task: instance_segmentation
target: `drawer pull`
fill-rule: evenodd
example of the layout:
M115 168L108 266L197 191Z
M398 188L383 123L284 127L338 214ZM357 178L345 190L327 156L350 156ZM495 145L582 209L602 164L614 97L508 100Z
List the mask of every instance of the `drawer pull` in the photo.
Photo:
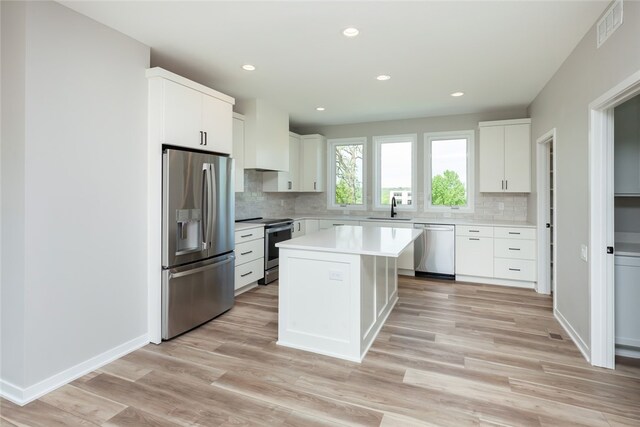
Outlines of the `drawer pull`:
M509 248L509 250L514 251L519 251L522 249L518 248Z
M250 250L252 251L242 252L241 255L246 255L251 253L254 251Z
M333 226L342 226L345 224L341 224L337 223L339 224L334 223Z
M513 235L519 235L522 233L518 232L508 232L508 234Z
M510 271L522 271L520 269L514 268L509 268Z
M469 238L469 240L475 241L479 241L481 239L477 238Z
M469 230L469 232L475 233L479 233L481 231L479 230Z
M243 235L241 235L241 238L244 238L253 236L252 232L251 234Z
M239 275L242 277L248 276L248 275L252 274L252 271L249 272L244 274Z

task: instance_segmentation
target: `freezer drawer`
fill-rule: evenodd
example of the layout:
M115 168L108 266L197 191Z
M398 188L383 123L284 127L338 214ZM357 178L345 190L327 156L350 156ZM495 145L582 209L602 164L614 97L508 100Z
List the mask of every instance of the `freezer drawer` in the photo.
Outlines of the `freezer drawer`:
M177 268L163 270L162 285L162 338L166 340L174 337L206 322L228 310L234 305L234 254L228 254L219 257Z

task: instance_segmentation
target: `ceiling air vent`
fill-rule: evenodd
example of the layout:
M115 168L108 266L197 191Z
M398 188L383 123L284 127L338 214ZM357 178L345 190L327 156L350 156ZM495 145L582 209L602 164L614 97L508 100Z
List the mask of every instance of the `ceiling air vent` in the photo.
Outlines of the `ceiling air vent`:
M616 0L607 10L597 23L597 47L599 48L607 39L623 22L623 0Z

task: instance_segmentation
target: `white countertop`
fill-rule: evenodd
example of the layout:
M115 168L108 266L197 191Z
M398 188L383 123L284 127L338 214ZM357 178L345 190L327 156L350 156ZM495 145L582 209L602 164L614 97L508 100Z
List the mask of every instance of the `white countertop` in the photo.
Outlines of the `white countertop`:
M615 246L615 255L622 256L640 257L640 243L617 242Z
M242 223L235 223L235 231L245 230L259 228L264 228L264 224L260 224L244 222L240 222Z
M398 257L404 249L420 236L422 230L408 228L374 227L351 226L345 225L330 228L279 243L275 245L280 248L318 251L327 252L394 257Z

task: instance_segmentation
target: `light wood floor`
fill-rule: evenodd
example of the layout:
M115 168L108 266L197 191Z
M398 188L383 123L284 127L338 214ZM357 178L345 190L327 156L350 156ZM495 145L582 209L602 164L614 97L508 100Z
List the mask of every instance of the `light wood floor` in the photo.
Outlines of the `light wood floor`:
M148 345L21 408L2 399L0 417L2 426L115 425L127 426L220 425L274 425L297 426L334 425L402 426L425 425L587 425L591 426L640 425L640 363L619 359L617 371L591 368L552 316L550 298L528 290L457 283L438 282L402 277L400 281L400 300L362 364L347 362L277 346L277 286L271 285L240 295L233 310L200 328L162 345Z

